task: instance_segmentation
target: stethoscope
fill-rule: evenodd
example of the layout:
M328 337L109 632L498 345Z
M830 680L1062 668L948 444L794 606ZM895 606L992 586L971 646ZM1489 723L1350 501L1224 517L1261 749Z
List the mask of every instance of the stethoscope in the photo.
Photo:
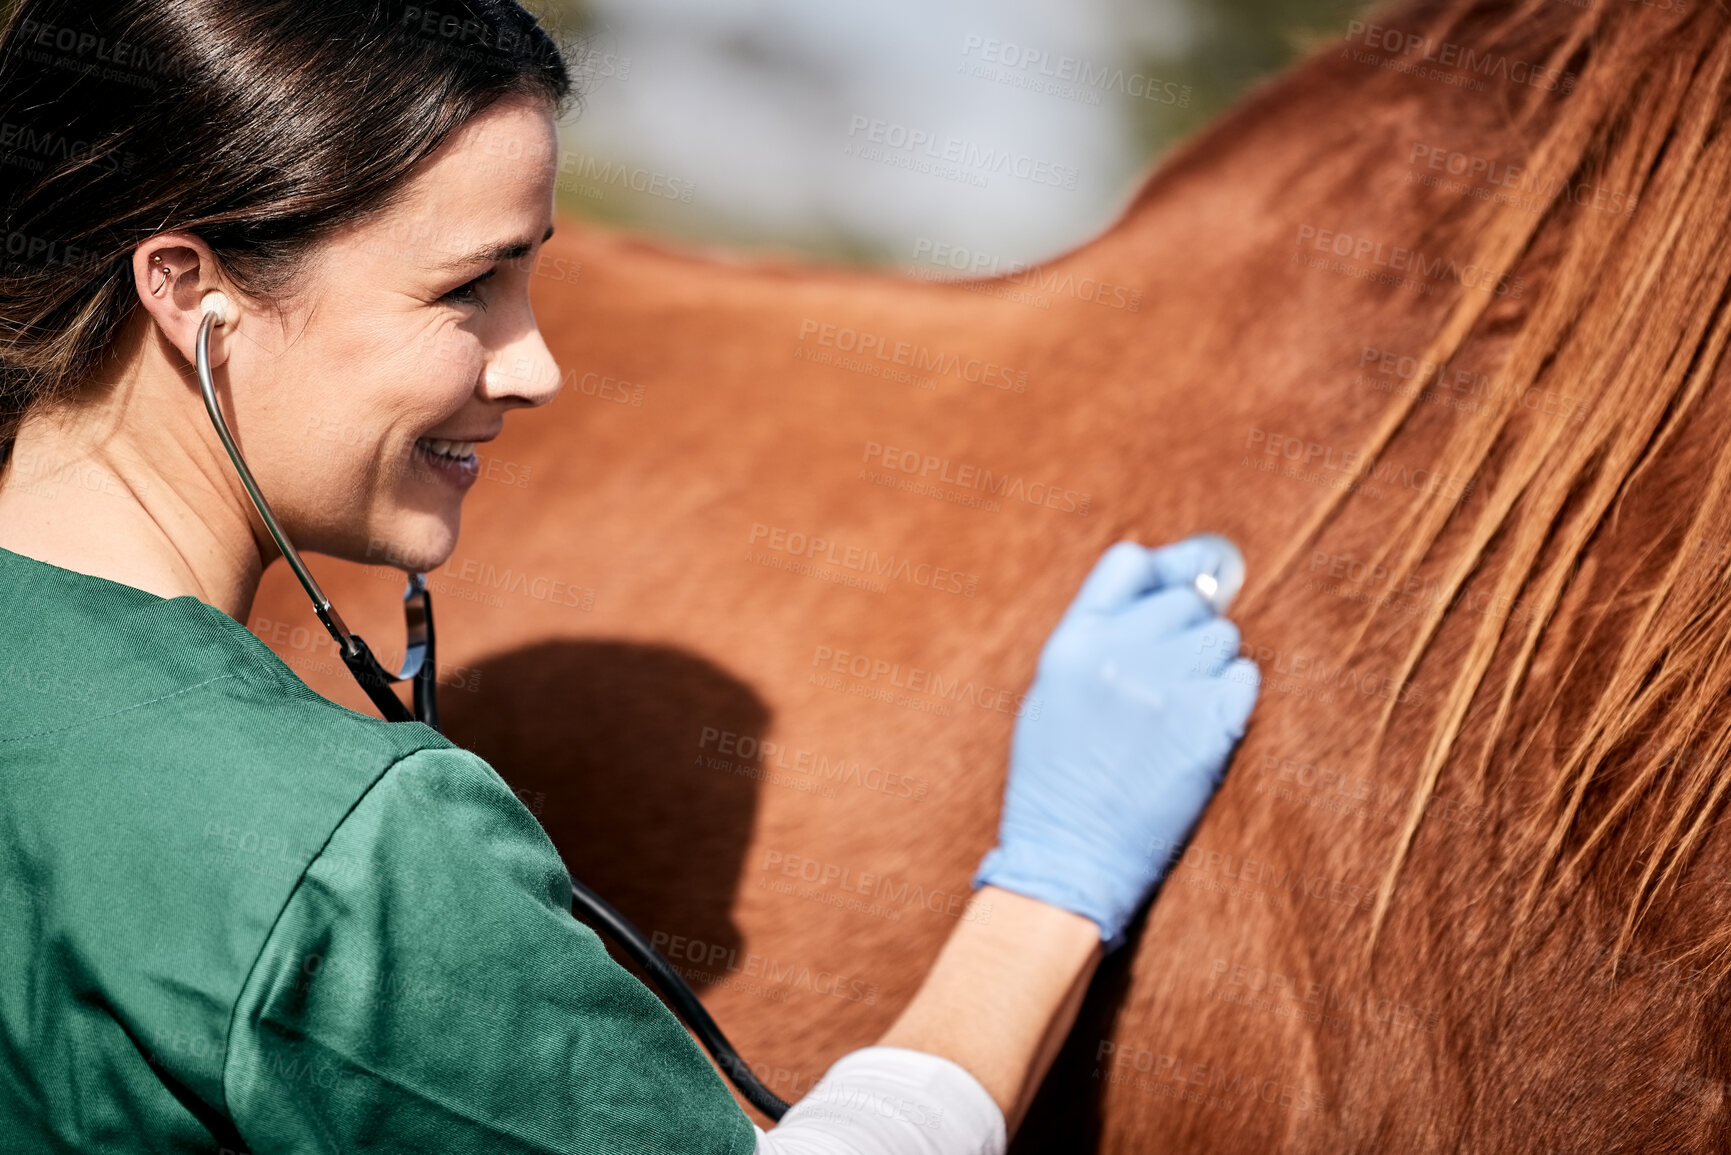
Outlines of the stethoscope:
M274 541L313 603L314 610L334 640L345 665L388 722L421 722L438 731L434 624L429 592L422 573L410 573L403 600L407 639L402 667L394 676L380 664L362 638L347 627L282 530L239 452L217 402L208 351L211 329L234 318L228 298L220 291L209 291L201 300L202 318L195 345L195 362L205 406L236 472ZM764 1086L740 1057L691 988L639 929L591 890L571 878L573 903L642 966L741 1093L770 1118L779 1121L790 1106ZM1224 612L1244 582L1244 558L1228 538L1208 534L1223 560L1213 571L1197 576L1194 587L1220 614ZM413 682L413 713L389 687L399 681Z
M195 363L205 407L232 463L265 526L313 603L314 611L336 643L342 661L388 722L420 722L438 731L434 620L424 574L410 573L403 601L407 639L402 666L394 676L380 664L360 635L349 630L300 557L270 509L236 445L218 405L209 360L209 340L212 329L233 319L234 313L224 292L211 290L201 300L202 317L195 345ZM570 882L574 905L640 964L742 1094L769 1117L779 1121L790 1106L761 1083L730 1043L691 988L641 931L602 898L573 878ZM413 682L413 713L389 687L400 680Z

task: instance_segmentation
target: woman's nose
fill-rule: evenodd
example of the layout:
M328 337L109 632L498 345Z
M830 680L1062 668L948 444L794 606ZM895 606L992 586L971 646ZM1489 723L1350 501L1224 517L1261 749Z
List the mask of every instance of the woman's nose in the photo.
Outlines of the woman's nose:
M561 370L548 349L537 327L531 324L522 337L500 352L489 363L483 375L484 390L489 400L507 401L514 398L527 407L544 405L556 396L562 383Z

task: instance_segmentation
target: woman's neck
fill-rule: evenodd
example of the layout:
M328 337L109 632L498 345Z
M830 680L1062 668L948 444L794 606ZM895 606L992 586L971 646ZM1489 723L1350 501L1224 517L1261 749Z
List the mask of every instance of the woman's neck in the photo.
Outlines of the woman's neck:
M0 547L59 567L136 587L163 597L194 596L244 623L264 569L246 496L227 458L213 459L209 439L182 422L185 406L147 403L148 380L133 376L114 385L101 400L64 415L34 413L25 421L0 478ZM144 428L128 414L171 413L177 416Z

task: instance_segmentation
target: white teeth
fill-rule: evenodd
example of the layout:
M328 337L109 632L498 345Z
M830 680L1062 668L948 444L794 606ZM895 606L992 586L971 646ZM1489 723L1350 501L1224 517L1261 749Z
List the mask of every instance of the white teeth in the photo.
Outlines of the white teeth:
M417 441L417 445L431 453L457 460L461 460L473 455L476 443L472 442L459 442L440 439L422 438Z

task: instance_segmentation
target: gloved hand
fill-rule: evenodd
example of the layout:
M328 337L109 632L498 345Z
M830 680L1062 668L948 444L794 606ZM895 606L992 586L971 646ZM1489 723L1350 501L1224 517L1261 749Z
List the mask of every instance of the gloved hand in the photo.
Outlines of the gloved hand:
M1240 635L1232 622L1217 616L1192 583L1222 563L1219 545L1203 536L1151 550L1125 540L1105 551L1043 647L1026 709L1014 732L998 845L985 856L973 880L1039 899L1095 920L1110 952L1123 942L1123 928L1167 870L1173 849L1187 837L1218 785L1259 693L1259 670L1249 659L1238 658Z

